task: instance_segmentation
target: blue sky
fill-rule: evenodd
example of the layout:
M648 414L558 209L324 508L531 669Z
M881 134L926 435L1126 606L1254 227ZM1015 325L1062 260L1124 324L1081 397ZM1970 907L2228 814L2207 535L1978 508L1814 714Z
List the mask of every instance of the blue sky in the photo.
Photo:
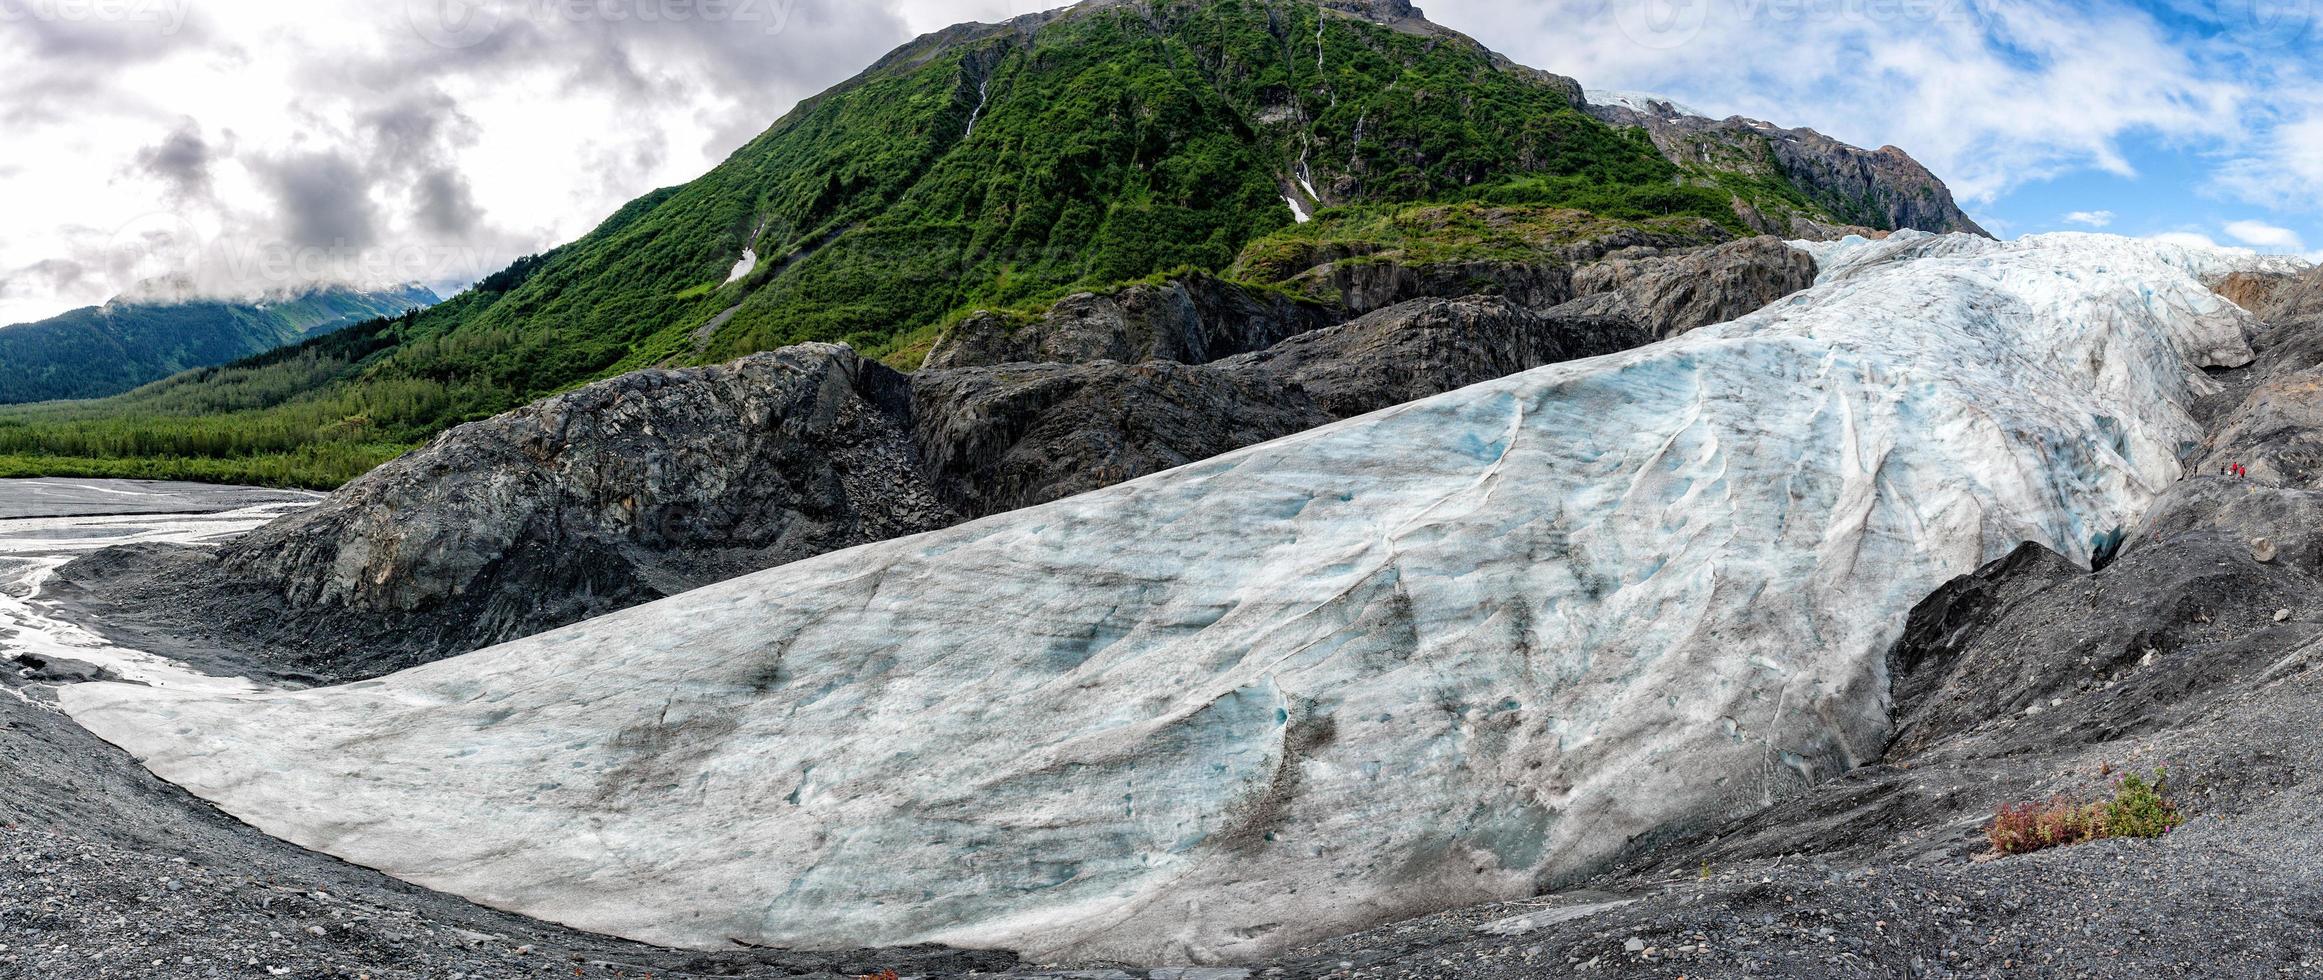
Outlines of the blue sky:
M698 176L805 97L848 77L917 33L1056 6L1061 0L731 0L699 7L681 0L0 0L0 210L0 325L103 301L198 254L204 291L243 294L321 279L369 283L420 280L448 292L529 252L572 240L636 195ZM1969 212L2003 237L2061 229L2169 236L2311 255L2323 242L2323 0L1426 0L1427 13L1523 63L1580 79L1588 88L1658 93L1708 111L1815 128L1860 146L1902 146L1948 181Z
M1947 179L1972 215L2003 237L2057 230L2102 230L2129 235L2171 235L2280 253L2323 249L2323 0L2149 0L2140 3L2038 0L1562 0L1527 5L1478 0L1437 0L1429 12L1529 64L1577 77L1589 87L1659 93L1715 114L1734 113L1817 129L1864 146L1901 145Z
M1973 213L2003 236L2062 230L2102 230L2132 236L2204 236L2218 243L2271 252L2306 252L2323 247L2323 227L2312 212L2287 211L2280 203L2254 201L2237 192L2214 186L2223 156L2214 148L2160 139L2146 133L2130 133L2120 139L2120 151L2129 173L2086 168L2014 187L1988 201L1969 204Z

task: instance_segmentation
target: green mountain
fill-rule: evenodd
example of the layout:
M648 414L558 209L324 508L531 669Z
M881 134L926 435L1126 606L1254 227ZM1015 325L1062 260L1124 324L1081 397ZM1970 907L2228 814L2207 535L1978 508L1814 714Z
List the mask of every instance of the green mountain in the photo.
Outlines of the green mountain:
M436 304L440 297L417 285L379 291L330 288L253 301L117 299L102 306L79 309L42 321L0 328L0 404L109 396L194 368L224 364L359 323Z
M1371 227L1416 202L1577 209L1615 220L1704 217L1739 235L1762 229L1766 215L1834 222L1815 194L1769 165L1733 174L1672 162L1645 126L1612 125L1592 115L1577 82L1514 64L1395 0L1098 0L997 25L961 25L908 43L856 78L802 104L701 179L634 200L582 239L518 263L426 313L375 322L246 363L194 373L95 406L0 412L0 473L125 473L333 486L458 422L479 419L581 383L652 365L705 363L809 340L840 340L909 369L949 323L979 308L1033 308L1069 293L1183 269L1226 272L1253 246L1311 219L1338 230Z

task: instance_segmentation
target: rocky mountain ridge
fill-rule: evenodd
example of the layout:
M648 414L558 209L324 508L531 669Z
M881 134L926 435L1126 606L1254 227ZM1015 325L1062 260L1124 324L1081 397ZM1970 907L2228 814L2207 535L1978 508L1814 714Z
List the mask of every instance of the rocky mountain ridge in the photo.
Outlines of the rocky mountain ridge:
M1915 229L1991 236L1960 209L1941 180L1897 146L1865 151L1806 128L1784 128L1772 123L1738 116L1720 120L1700 116L1666 101L1646 99L1622 104L1588 105L1588 112L1611 125L1642 129L1673 164L1714 173L1779 178L1796 187L1819 213L1767 208L1737 199L1736 209L1755 230L1768 234L1820 238L1859 229Z

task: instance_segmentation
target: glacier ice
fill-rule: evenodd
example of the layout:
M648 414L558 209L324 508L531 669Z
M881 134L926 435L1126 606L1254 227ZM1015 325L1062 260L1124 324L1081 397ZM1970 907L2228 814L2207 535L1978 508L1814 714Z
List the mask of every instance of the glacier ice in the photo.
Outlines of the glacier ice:
M1879 754L1887 728L1884 652L1914 604L1949 579L2032 539L2081 560L2181 474L2179 451L2199 437L2186 406L2213 385L2198 368L2247 362L2248 315L2201 285L2249 257L2103 236L2045 236L2012 243L1912 234L1812 246L1826 269L1819 285L1754 315L1625 354L1533 370L1089 495L927 535L836 553L378 681L293 693L230 694L90 684L63 692L69 712L164 776L270 833L428 886L575 926L667 945L841 947L929 942L1018 949L1038 959L1235 962L1395 917L1530 894L1598 868L1634 839L1748 811Z

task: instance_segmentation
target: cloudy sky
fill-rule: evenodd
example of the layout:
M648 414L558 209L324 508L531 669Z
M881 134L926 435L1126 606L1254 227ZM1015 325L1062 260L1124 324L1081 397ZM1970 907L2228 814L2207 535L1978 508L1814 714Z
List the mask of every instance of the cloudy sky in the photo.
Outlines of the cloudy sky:
M517 256L574 238L636 194L697 176L804 97L847 77L908 37L961 20L988 20L1053 5L1052 0L0 0L0 208L0 323L21 322L104 300L159 275L183 276L208 292L252 291L313 281L424 281L446 293ZM1577 77L1593 88L1657 92L1704 110L1816 127L1853 143L1902 145L1951 182L1970 212L2003 237L2067 228L2178 236L2277 251L2323 251L2323 93L2313 55L2323 51L2323 3L2316 0L2153 0L2140 4L2035 0L1435 0L1428 13L1525 63Z

